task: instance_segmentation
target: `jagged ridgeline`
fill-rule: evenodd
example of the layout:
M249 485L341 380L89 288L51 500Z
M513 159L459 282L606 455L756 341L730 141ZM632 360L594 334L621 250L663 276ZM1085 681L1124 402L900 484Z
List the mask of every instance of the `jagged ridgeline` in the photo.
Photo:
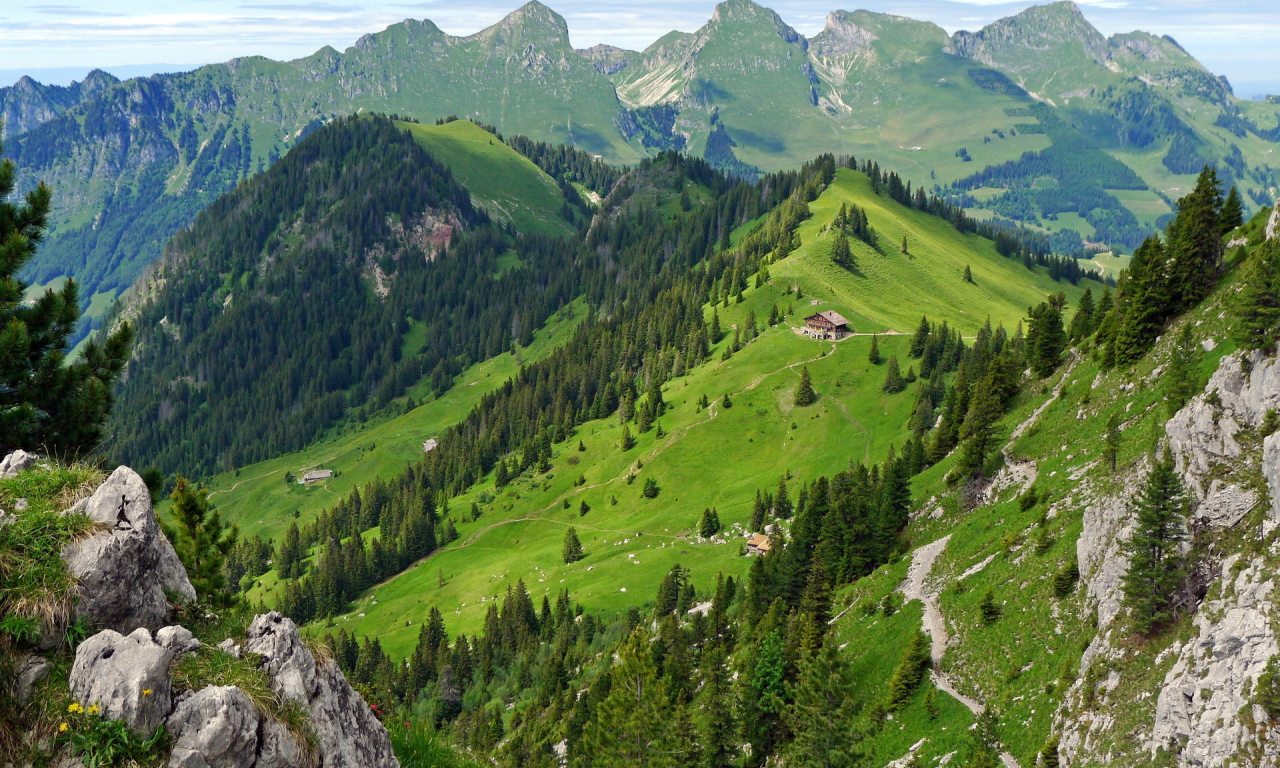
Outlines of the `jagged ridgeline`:
M120 312L136 319L141 332L113 424L116 456L171 472L204 473L257 460L303 446L364 405L378 409L426 376L435 392L447 389L458 370L501 352L581 291L581 271L573 268L574 246L547 236L506 234L472 203L468 190L408 133L383 118L347 118L316 131L272 168L222 197L168 245L166 258L137 285ZM509 254L522 265L519 280L502 278L499 259Z

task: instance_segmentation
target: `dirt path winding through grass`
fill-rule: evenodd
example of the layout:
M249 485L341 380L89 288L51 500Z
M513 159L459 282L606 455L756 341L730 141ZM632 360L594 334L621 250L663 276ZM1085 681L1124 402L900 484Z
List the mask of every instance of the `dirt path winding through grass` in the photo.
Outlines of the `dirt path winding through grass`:
M937 688L952 696L977 716L986 710L982 703L959 692L945 673L941 671L941 662L949 640L945 619L938 604L939 591L930 581L932 569L935 561L945 548L951 538L950 534L914 550L907 575L899 588L907 601L919 600L923 606L922 629L931 638L931 677ZM1000 759L1007 768L1021 768L1015 758L1009 752L1000 752Z

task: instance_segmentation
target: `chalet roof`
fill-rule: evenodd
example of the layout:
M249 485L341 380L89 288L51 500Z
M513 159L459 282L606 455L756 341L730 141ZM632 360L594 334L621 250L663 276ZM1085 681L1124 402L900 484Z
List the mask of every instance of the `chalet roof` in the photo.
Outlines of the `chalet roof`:
M817 318L821 318L837 326L846 325L850 322L836 311L828 310L806 318L806 322Z
M332 470L323 469L321 470L314 470L306 473L303 477L304 482L309 482L324 479L332 478Z
M754 549L768 552L771 548L771 541L770 537L764 534L757 533L750 538L747 543L748 548Z

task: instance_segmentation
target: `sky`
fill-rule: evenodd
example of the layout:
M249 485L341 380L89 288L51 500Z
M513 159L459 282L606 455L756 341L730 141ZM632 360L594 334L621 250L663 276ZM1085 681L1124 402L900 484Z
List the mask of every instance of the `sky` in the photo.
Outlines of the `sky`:
M243 3L224 0L109 0L63 4L9 0L0 5L0 26L5 42L0 48L0 85L7 85L26 73L43 82L66 83L97 66L123 77L186 69L249 54L287 60L304 56L327 44L342 51L362 35L407 18L429 18L451 35L468 35L499 20L522 0L383 0L357 3L340 0L252 0ZM1078 0L1087 18L1106 35L1140 29L1173 37L1214 72L1228 77L1240 97L1280 91L1280 0ZM543 0L567 19L573 45L584 48L601 42L639 50L670 30L694 31L706 21L716 4L711 0ZM801 33L811 36L821 30L826 13L842 5L845 10L865 9L932 21L952 32L959 29L975 30L996 19L1013 14L1035 3L986 0L778 0L764 2Z

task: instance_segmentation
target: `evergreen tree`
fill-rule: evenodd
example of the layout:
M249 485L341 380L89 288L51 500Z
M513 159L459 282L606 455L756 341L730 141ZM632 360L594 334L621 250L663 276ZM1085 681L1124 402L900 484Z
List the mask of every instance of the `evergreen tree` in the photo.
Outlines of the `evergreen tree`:
M699 533L702 538L709 538L713 536L721 530L721 524L717 512L710 508L706 508L699 523Z
M571 564L580 560L585 557L582 547L574 527L571 526L566 529L562 550L562 556L565 564Z
M1248 350L1272 350L1280 333L1280 241L1273 240L1261 245L1245 262L1238 281L1239 289L1229 300L1229 308L1235 320L1231 329L1232 337L1241 348Z
M1178 202L1178 213L1168 229L1170 257L1170 310L1179 311L1189 309L1206 296L1212 288L1220 270L1223 252L1222 233L1223 219L1222 214L1223 202L1217 171L1211 166L1206 165L1198 177L1194 191Z
M282 580L302 577L304 567L305 551L301 543L300 531L296 522L292 522L278 551L275 566L278 576Z
M860 718L853 673L842 653L831 643L815 654L807 657L802 665L796 682L788 686L792 704L786 711L785 721L794 738L783 750L784 765L794 768L843 768L862 764L869 757L864 741L868 734Z
M889 681L889 688L885 704L886 711L895 712L903 707L924 679L926 671L930 663L931 648L929 639L923 632L915 631L903 653Z
M1187 498L1173 458L1155 461L1137 501L1137 524L1135 532L1124 548L1129 558L1129 567L1123 579L1124 589L1123 605L1130 609L1135 628L1139 633L1146 634L1172 619L1172 600L1184 577L1184 565L1178 546L1185 537L1183 520L1189 510Z
M883 360L878 347L878 334L873 334L871 344L868 355L869 362L873 365L879 365Z
M979 611L981 617L984 624L991 625L998 621L1002 614L1002 610L1000 606L995 603L993 590L988 589L984 594L980 602Z
M964 282L972 284L975 282L973 278L970 266L966 263L963 274L963 278Z
M1076 312L1071 322L1069 335L1072 342L1080 342L1092 335L1094 330L1094 320L1095 306L1091 289L1087 286L1077 306Z
M1060 738L1056 735L1052 735L1045 743L1041 750L1039 751L1037 764L1039 768L1060 768L1060 757L1059 752ZM1232 190L1234 193L1234 186Z
M1066 346L1067 340L1062 321L1062 310L1065 303L1065 294L1059 293L1036 307L1029 309L1029 325L1027 337L1028 360L1033 371L1039 378L1045 378L1056 370L1060 362L1062 353Z
M729 393L726 393L721 400L721 406L726 409L732 408L733 404Z
M14 194L16 167L11 160L0 161L0 456L16 448L37 449L49 455L75 457L95 447L113 404L113 385L127 361L133 334L130 324L122 323L101 342L90 339L74 362L67 361L69 341L80 320L79 284L69 278L60 290L47 290L30 305L24 299L28 286L17 275L32 258L45 233L52 192L42 182L19 202L11 199Z
M750 530L754 532L762 532L764 528L765 520L767 509L761 493L757 490L750 522Z
M1220 215L1220 232L1225 235L1244 224L1244 215L1243 202L1237 189L1233 184L1223 204Z
M835 237L832 248L832 258L835 263L847 269L853 269L856 265L853 259L847 236L843 230L839 230Z
M922 315L922 318L913 335L909 350L909 357L913 359L921 358L930 335L930 327L926 316Z
M995 425L1001 414L1001 405L995 387L989 385L978 388L971 400L969 409L960 430L962 450L957 466L957 472L968 478L981 476L987 459L992 450L995 439Z
M656 498L660 492L660 488L653 477L649 477L645 479L642 490L642 496L649 499Z
M655 615L660 617L669 614L677 609L680 600L681 594L689 582L689 571L678 564L673 565L660 584L656 598Z
M802 366L800 381L795 392L795 396L794 401L797 406L807 406L817 402L818 396L813 388L807 366Z
M786 484L787 478L785 474L780 477L778 487L775 493L773 507L774 515L781 519L789 519L794 511L789 498Z
M898 361L896 355L889 355L885 378L882 387L882 391L888 394L895 394L903 391L906 387L906 382L901 374Z
M210 506L206 488L194 486L182 476L178 476L171 497L170 513L177 527L171 532L175 549L199 597L216 606L228 606L234 598L227 587L223 570L226 557L238 538L238 526L232 525L229 530L225 528L217 511Z
M590 512L590 507L585 500L580 503L579 509L579 513L580 517L583 517Z
M717 308L713 308L713 315L709 332L709 339L712 344L717 343L722 338L723 334Z
M1114 349L1114 364L1118 366L1128 365L1143 356L1158 336L1164 320L1168 313L1171 299L1165 271L1167 257L1164 245L1159 238L1154 236L1147 239L1134 253L1129 267L1122 276L1117 301L1116 325L1111 343Z
M582 754L590 755L592 768L631 768L635 766L656 766L660 768L675 768L676 764L670 748L672 739L670 703L665 679L657 673L651 653L641 631L634 631L618 654L620 660L608 671L610 682L607 696L599 704L595 716L584 729Z
M1201 347L1194 340L1191 323L1184 323L1174 340L1167 369L1163 375L1164 394L1167 414L1171 417L1187 403L1199 388L1199 368Z
M705 686L701 696L702 732L702 761L699 768L729 768L736 763L737 743L730 687L723 654L716 645L705 653L702 666Z
M628 451L634 447L636 443L630 432L629 427L624 423L622 430L620 445L622 452Z

